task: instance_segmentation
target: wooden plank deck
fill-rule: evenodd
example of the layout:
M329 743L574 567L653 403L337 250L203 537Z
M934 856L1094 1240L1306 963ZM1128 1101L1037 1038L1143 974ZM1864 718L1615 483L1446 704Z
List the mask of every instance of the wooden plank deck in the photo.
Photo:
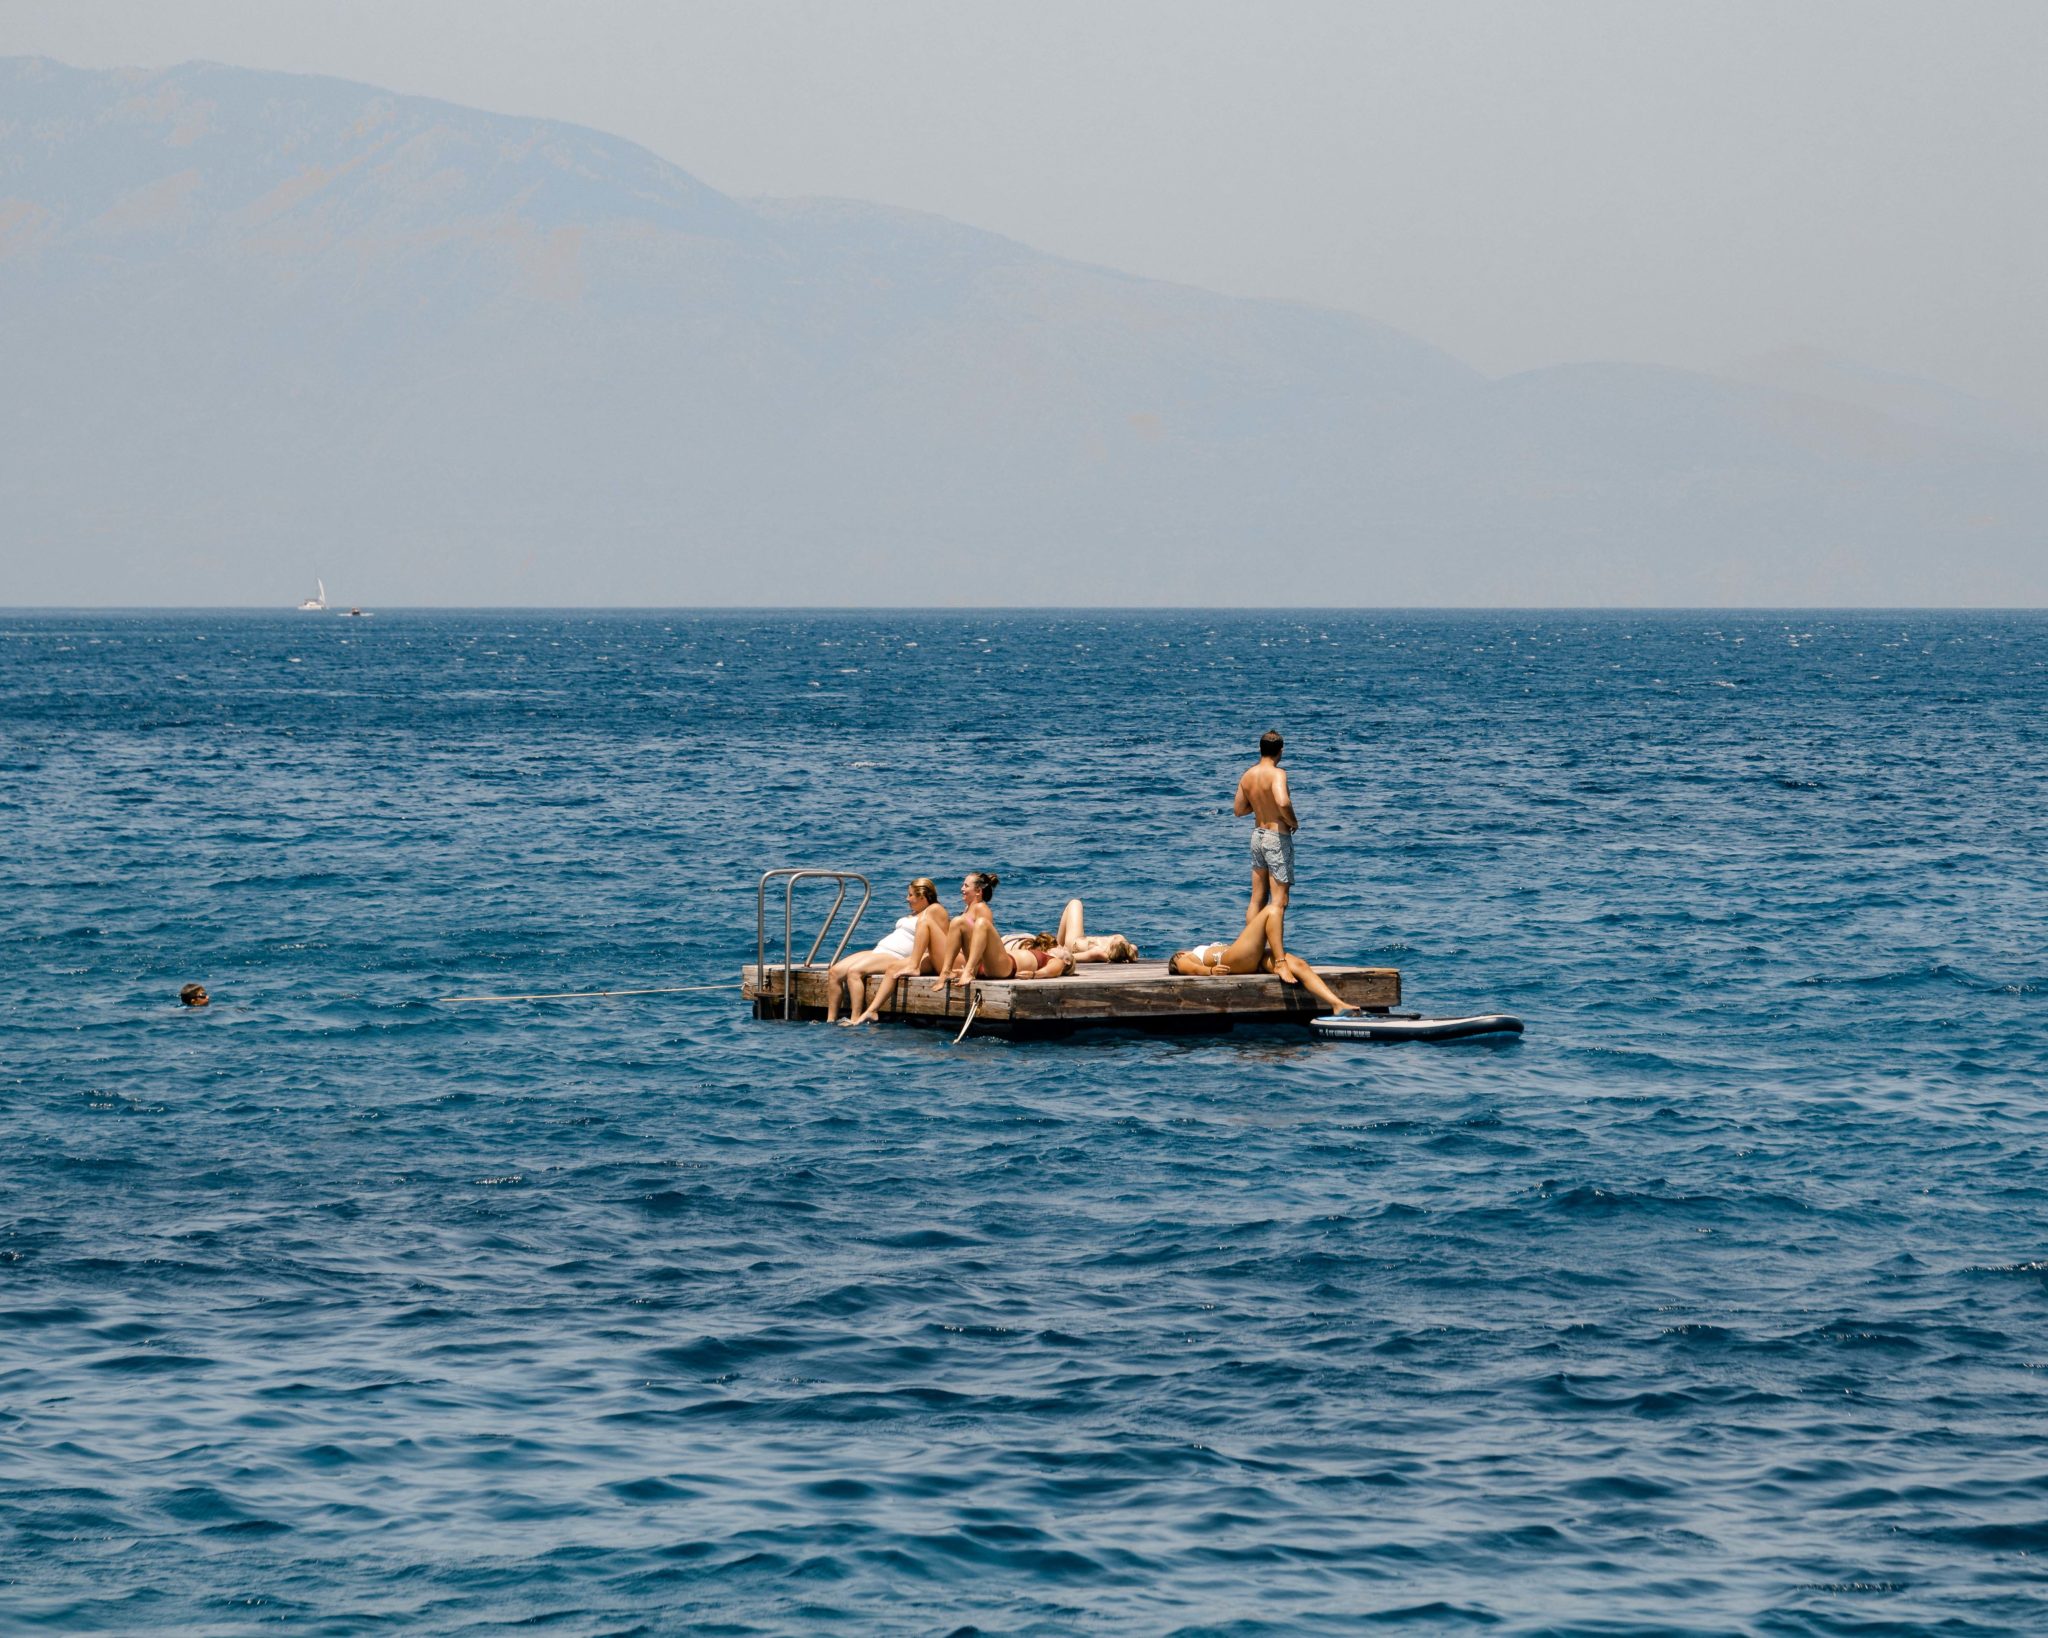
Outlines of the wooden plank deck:
M1162 962L1090 964L1063 978L1025 981L978 980L971 986L947 985L928 977L903 981L881 1015L883 1020L959 1027L966 1017L972 991L979 999L974 1032L1013 1037L1059 1036L1090 1027L1177 1031L1226 1031L1235 1025L1303 1022L1327 1010L1301 989L1266 974L1224 977L1169 976ZM1378 1012L1399 1004L1401 992L1399 971L1389 968L1318 966L1323 978L1347 1001ZM772 962L764 971L751 964L742 967L743 992L759 1018L782 1019L783 967ZM793 1016L804 1019L823 1018L826 1006L825 970L820 967L793 970Z

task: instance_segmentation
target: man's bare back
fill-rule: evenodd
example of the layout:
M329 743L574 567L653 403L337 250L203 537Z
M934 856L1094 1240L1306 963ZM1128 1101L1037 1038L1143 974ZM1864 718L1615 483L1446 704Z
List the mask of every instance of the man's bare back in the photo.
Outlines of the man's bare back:
M1238 816L1253 815L1259 827L1291 833L1299 827L1289 797L1286 773L1277 763L1263 759L1242 775L1238 786L1235 812Z
M1284 743L1277 731L1262 735L1260 761L1241 775L1235 797L1234 814L1256 818L1251 840L1252 886L1247 922L1257 917L1269 903L1285 909L1293 879L1293 836L1298 827L1285 772L1279 765Z

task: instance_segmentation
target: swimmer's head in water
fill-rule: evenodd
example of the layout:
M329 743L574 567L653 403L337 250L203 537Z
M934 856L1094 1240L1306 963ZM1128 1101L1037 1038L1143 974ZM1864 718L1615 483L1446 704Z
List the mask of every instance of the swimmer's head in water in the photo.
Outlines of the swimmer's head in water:
M197 983L189 983L180 990L179 998L182 1004L188 1007L204 1007L210 1004L210 998L205 988Z

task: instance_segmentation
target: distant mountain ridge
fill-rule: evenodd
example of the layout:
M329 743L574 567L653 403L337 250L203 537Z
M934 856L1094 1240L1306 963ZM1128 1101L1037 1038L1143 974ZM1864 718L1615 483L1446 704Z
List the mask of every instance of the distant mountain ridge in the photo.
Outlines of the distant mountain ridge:
M80 71L39 59L0 59L0 411L0 602L290 603L321 572L342 598L431 604L1024 603L1822 604L2048 602L2048 461L1932 391L1828 394L1825 371L1746 382L1636 366L1576 365L1491 381L1438 349L1351 314L1233 298L1078 265L942 219L841 200L736 201L617 137L326 80L192 63L162 72Z

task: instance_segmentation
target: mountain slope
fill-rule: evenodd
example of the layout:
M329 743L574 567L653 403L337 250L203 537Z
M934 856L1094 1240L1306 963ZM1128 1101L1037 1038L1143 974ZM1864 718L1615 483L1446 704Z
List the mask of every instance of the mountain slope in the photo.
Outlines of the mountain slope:
M1794 392L1664 371L1586 366L1490 382L1441 352L1365 319L1280 303L1240 301L1070 263L940 219L843 201L736 202L631 144L575 127L488 114L334 81L193 64L160 73L93 73L16 58L0 63L0 407L10 455L0 470L0 602L287 602L317 570L345 597L430 603L1811 601L2043 600L2039 544L2048 498L2039 457Z

